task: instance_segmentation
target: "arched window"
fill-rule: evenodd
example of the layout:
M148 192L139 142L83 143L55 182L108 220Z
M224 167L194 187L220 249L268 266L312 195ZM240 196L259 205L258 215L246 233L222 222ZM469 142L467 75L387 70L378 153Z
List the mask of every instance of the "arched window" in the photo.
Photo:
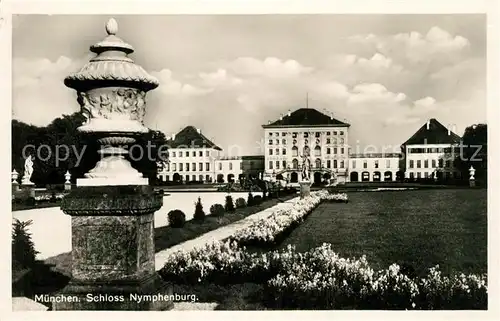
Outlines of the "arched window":
M316 146L314 150L315 154L315 156L321 156L321 148L320 146Z
M293 159L292 161L292 165L293 169L298 169L299 164L297 159Z
M298 148L297 146L293 146L292 151L292 156L297 157L298 155Z
M315 167L317 168L321 168L321 159L317 158L315 161Z
M310 150L309 146L304 146L303 150L303 154L306 156L310 156Z

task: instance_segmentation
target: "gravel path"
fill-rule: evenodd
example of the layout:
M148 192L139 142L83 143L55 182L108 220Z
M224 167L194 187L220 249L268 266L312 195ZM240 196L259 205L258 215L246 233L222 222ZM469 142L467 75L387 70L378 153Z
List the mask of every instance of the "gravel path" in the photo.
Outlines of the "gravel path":
M157 271L161 269L169 255L180 250L188 251L198 247L203 246L208 243L224 239L232 235L239 230L247 227L256 221L269 216L278 209L283 208L290 208L297 198L293 198L282 203L279 203L274 206L249 216L241 220L222 227L204 234L192 240L190 240L166 249L155 254L155 266Z

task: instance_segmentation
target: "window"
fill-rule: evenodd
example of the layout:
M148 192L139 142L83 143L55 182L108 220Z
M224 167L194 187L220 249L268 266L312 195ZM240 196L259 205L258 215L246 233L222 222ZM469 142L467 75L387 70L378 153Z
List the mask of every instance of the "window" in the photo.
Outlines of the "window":
M269 139L269 145L272 145L273 144L273 140L271 139Z
M202 157L203 156L203 152L201 151L199 151L199 157ZM202 179L201 178L201 180L202 180Z
M339 134L340 135L344 135L344 131L340 131Z
M424 168L428 168L429 163L427 159L425 160L424 161Z
M282 155L286 155L286 150L284 147L282 150Z
M443 168L443 163L444 163L443 159L439 159L439 167L442 168Z
M222 163L219 163L219 170L222 170Z
M199 171L203 171L203 163L200 162L198 165Z
M279 137L279 132L276 132L275 135L277 137Z
M183 154L182 151L179 151L179 157L182 157Z
M207 162L205 165L206 165L206 171L210 171L210 163Z
M273 169L273 162L271 161L269 161L269 169Z
M276 166L276 169L279 169L280 165L280 162L278 161L275 162Z
M189 157L190 153L189 155L189 151L186 151L186 157Z
M331 144L331 139L329 138L326 139L326 144Z
M200 182L203 181L203 175L199 175L199 180Z
M344 160L341 160L340 163L340 168L344 168Z
M282 163L283 170L284 169L287 167L286 160L283 160Z
M284 136L282 137L286 136L286 132L282 132L281 136Z
M410 172L409 177L410 175L410 179L414 179L414 173L412 172Z
M327 168L331 168L331 161L329 160L327 160Z
M273 155L273 149L269 149L269 155Z
M179 171L183 171L183 163L179 163Z
M316 146L315 149L315 156L321 156L321 150L320 146Z
M421 168L421 160L417 160L417 168Z
M272 136L273 133L271 132L269 132L269 136Z
M207 175L206 174L205 179L207 182L210 181L210 177L211 176Z
M363 168L365 168L366 170L367 166L367 162L365 159L363 162Z
M168 175L166 175L165 178L166 181L170 181L170 176Z
M192 180L195 181L196 181L196 175L192 175Z
M425 172L424 175L425 178L428 178L429 177L429 173L427 172Z
M414 160L410 160L409 163L409 168L414 168Z
M386 168L390 168L390 162L391 164L390 160L386 160Z
M374 168L379 168L379 162L380 161L376 160L374 162Z
M336 147L333 149L333 153L336 155L338 151Z
M172 157L175 157L176 156L176 152L174 150L172 153Z
M344 148L341 148L341 154L343 155L345 151Z
M321 168L322 164L320 159L319 158L315 160L315 167L317 168Z
M196 163L192 163L192 171L196 171Z
M243 162L240 162L240 170L244 169L243 168ZM250 164L250 166L251 166L251 165Z
M341 145L344 144L344 138L340 138L340 143Z
M420 179L421 177L421 172L417 172L417 178Z
M206 151L205 156L208 157L209 157L209 151Z
M333 163L333 167L336 168L337 168L337 164L338 166L337 161L338 160L334 160Z
M446 166L447 168L451 167L451 161L449 160L446 161Z
M295 133L292 133L292 138L297 138L297 132L293 132Z
M186 165L186 171L189 171L190 169L189 163L184 164Z
M276 145L279 145L280 141L279 139L276 139L275 143L276 141Z
M352 168L355 169L356 167L356 162L354 159L352 162Z
M275 150L275 154L278 155L279 155L279 148L276 148Z
M176 167L176 163L172 163L172 171L176 171L177 170Z
M186 177L186 181L189 181L189 175L184 176Z
M306 131L303 135L304 138L308 138L308 134Z
M333 135L337 135L337 131L333 131Z
M330 136L331 132L330 133L329 131L325 133L327 134L325 135Z
M286 145L286 139L282 139L282 144L285 145Z
M316 132L315 135L316 138L319 138L320 136L320 132Z
M231 171L233 168L233 164L231 161L229 164L229 170Z
M436 161L434 158L432 161L432 168L436 168Z
M331 148L328 147L326 150L326 152L329 156L331 153Z

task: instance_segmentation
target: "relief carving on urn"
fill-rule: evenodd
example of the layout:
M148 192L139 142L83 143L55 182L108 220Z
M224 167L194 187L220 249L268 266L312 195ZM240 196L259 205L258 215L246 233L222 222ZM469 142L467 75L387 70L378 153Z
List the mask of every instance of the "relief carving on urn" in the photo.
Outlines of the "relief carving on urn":
M82 92L78 92L78 101L81 107L81 111L86 118L87 125L91 119L99 118L103 119L114 120L120 119L135 120L143 124L145 114L146 100L146 92L138 89L126 88L107 90L106 92L96 91Z

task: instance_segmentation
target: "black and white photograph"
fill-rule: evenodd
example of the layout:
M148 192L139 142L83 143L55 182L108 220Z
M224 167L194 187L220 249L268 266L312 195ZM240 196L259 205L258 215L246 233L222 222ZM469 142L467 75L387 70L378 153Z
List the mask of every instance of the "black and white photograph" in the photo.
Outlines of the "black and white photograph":
M11 34L10 107L6 138L10 139L11 216L10 220L12 311L192 311L361 310L366 311L479 310L484 312L496 309L491 297L491 238L491 190L500 176L487 170L494 150L487 145L492 122L490 91L499 91L490 83L499 70L491 70L489 24L494 23L487 12L413 13L243 13L218 14L215 10L196 14L161 11L150 4L151 14L107 10L102 13L12 13L7 20Z

